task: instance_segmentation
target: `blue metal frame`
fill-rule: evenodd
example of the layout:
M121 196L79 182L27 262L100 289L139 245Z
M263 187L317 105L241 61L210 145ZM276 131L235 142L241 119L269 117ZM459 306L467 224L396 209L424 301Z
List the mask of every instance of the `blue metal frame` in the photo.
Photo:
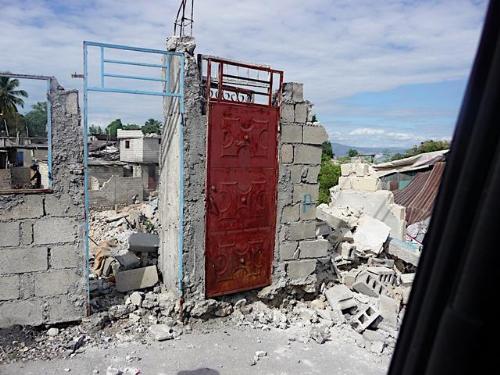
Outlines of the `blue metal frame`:
M4 73L0 72L0 76L19 79L44 80L47 84L47 145L48 151L47 151L48 181L48 189L51 189L53 184L52 167L52 118L50 98L51 83L55 78L51 76L33 75L26 74Z
M83 41L84 70L84 96L83 100L84 110L84 124L83 128L84 146L84 173L85 195L85 246L86 274L87 284L89 280L89 259L90 255L89 236L90 226L89 228L90 206L89 202L88 150L88 92L98 92L119 93L168 97L179 97L181 121L179 132L179 140L180 150L184 149L183 127L184 123L184 53L153 49L88 41ZM169 78L170 64L169 59L165 57L165 64L157 64L111 59L105 59L105 49L123 50L153 54L157 54L166 57L176 56L179 60L179 67L180 83L178 92L170 92L170 86ZM184 157L182 151L179 160L180 165L179 222L179 239L178 243L179 269L178 279L181 296L183 291L182 285L183 271L182 263L183 249L184 213ZM107 64L114 64L164 69L167 73L165 80L154 77L114 74L105 71ZM153 91L107 87L104 77L117 78L127 80L151 81L164 83L164 91ZM99 86L89 86L88 67L88 47L100 48L100 65ZM86 289L89 293L89 284Z

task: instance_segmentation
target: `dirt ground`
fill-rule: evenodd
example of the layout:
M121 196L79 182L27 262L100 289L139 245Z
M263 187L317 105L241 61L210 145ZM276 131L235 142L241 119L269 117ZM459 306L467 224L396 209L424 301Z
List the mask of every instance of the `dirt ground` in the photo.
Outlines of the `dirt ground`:
M34 374L118 374L107 368L119 369L126 374L176 374L180 375L257 374L319 374L372 375L385 374L391 358L371 353L340 337L333 337L322 345L310 340L303 340L305 334L301 329L287 330L271 329L265 331L248 327L226 326L219 329L195 330L191 333L182 335L179 339L162 342L150 341L142 344L134 341L120 343L117 347L91 347L71 358L40 361L17 362L6 365L0 365L0 375ZM254 361L255 353L262 350L260 358Z

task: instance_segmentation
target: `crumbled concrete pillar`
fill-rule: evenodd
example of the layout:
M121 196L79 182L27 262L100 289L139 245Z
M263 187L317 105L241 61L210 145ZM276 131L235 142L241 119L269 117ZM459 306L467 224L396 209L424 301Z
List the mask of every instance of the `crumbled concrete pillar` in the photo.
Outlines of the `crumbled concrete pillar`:
M173 58L171 62L171 80L178 83L180 78L184 79L184 121L182 125L179 109L179 98L165 98L164 107L165 125L163 131L160 157L159 210L162 227L160 234L159 265L163 280L168 289L180 293L181 287L185 298L203 299L205 294L205 264L204 260L205 248L205 203L206 145L207 117L202 113L203 93L197 61L194 52L196 45L193 37L172 37L167 39L167 50L184 53L184 77L179 77L179 59ZM184 178L181 187L179 159L182 153L184 158L183 173ZM179 234L180 214L182 208L183 219L183 232ZM179 144L180 131L183 132L184 145ZM180 189L183 189L184 201L179 201ZM182 243L184 253L180 254L179 243ZM179 285L179 274L182 274L182 285ZM182 261L178 260L181 255Z

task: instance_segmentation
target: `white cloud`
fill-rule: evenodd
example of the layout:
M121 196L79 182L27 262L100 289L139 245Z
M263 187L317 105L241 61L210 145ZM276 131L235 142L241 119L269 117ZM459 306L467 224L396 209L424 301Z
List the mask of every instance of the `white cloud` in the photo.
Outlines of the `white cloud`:
M466 77L475 51L485 7L486 1L458 0L425 0L414 2L391 0L378 1L366 0L312 0L305 2L301 0L255 0L251 1L213 0L196 2L194 32L198 45L197 52L271 65L285 70L285 80L305 82L305 96L316 104L315 108L320 116L332 116L335 100L362 92L387 90L401 85L436 82ZM92 40L163 49L165 38L172 30L179 0L92 0L39 1L33 0L0 0L0 31L0 69L26 73L55 75L65 87L81 88L81 82L70 78L72 72L82 72L82 40ZM150 98L106 95L96 97L92 105L93 113L101 122L120 116L133 121L161 114L161 105Z
M348 135L368 135L383 134L386 132L382 129L368 128L357 128L348 133L350 134Z

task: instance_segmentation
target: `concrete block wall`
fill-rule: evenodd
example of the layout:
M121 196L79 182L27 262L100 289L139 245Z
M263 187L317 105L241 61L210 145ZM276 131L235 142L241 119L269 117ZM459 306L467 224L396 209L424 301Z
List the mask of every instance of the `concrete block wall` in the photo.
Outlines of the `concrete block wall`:
M52 116L53 192L41 194L20 194L0 195L0 328L16 325L37 325L78 320L84 316L86 298L83 242L84 238L83 175L83 144L77 91L65 91L53 80L50 96Z
M303 98L303 85L299 83L285 83L283 90L283 102L281 110L280 136L279 143L279 171L277 213L277 229L273 275L273 285L286 285L303 286L306 291L312 291L316 286L317 272L321 267L320 263L328 260L329 243L325 240L316 238L316 226L315 213L319 190L318 177L320 168L322 149L322 143L328 139L325 129L318 123L312 123L312 105Z
M108 181L104 182L102 186L97 190L90 190L90 204L92 209L100 210L107 209L112 209L116 206L120 206L120 207L133 204L135 200L142 201L144 196L143 181L142 177L126 177L112 176Z

